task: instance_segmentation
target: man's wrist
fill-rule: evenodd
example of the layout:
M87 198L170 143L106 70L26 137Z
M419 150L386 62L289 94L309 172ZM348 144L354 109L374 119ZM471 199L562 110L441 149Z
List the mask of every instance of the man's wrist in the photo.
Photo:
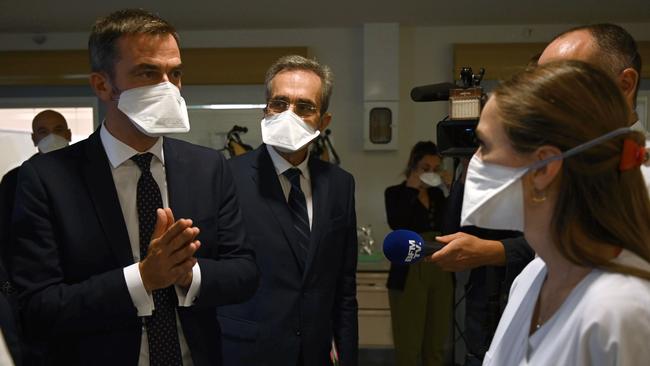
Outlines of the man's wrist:
M503 242L491 240L487 243L489 247L488 252L490 253L489 258L489 265L496 266L505 266L506 262L505 248Z

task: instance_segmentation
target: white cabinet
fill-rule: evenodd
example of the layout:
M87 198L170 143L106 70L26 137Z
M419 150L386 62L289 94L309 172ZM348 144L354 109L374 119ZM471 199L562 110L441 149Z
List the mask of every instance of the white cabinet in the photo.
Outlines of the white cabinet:
M357 296L359 307L359 344L361 348L376 347L393 347L392 337L391 320L388 293L385 285L387 277L387 272L357 272Z

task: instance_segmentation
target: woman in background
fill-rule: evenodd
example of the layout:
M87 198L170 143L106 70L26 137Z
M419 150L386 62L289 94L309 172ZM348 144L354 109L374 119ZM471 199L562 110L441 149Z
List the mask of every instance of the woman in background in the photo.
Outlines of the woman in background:
M431 263L419 262L410 266L391 264L387 285L389 292L393 334L397 366L416 366L421 358L424 366L442 365L451 322L452 296L452 278L450 273L442 271ZM426 240L432 240L439 235L445 202L445 197L440 187L444 184L439 173L441 161L436 145L428 140L416 143L411 152L405 174L406 180L399 185L388 187L385 192L386 211L389 227L394 230L405 229L417 232Z
M462 216L464 223L476 222L489 215L492 229L519 227L538 256L525 268L512 285L509 300L483 364L503 366L514 365L645 365L650 358L650 203L639 166L645 160L644 136L627 128L628 108L617 86L604 72L579 61L565 61L546 64L524 72L497 87L483 110L477 130L481 146L469 164Z

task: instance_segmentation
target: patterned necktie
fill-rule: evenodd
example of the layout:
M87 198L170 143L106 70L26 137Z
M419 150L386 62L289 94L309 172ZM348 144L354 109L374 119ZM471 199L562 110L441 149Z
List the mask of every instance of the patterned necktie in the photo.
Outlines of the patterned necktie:
M148 339L150 366L182 365L180 346L177 330L175 308L178 302L173 285L163 289L153 290L153 298L155 308L151 316L145 318ZM156 210L163 207L160 190L150 171L150 165L153 154L149 153L135 155L131 159L135 162L142 172L137 184L137 204L139 227L140 255L141 261L145 258L157 218Z
M288 203L293 219L293 225L297 233L298 246L301 252L298 257L304 269L306 259L310 242L310 228L309 219L305 196L300 186L300 179L301 173L299 169L295 168L291 168L282 173L289 181L291 183L291 187L288 199Z

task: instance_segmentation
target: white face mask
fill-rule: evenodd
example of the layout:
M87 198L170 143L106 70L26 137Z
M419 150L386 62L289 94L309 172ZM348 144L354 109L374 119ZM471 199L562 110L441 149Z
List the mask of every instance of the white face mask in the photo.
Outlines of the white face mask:
M466 177L461 216L461 226L467 226L472 225L483 228L492 229L523 231L524 222L523 189L520 178L528 171L528 167L512 168L484 162L475 154L469 164Z
M465 185L461 215L461 226L472 225L483 228L502 230L524 231L524 205L522 176L528 172L538 169L553 161L570 157L585 150L612 138L633 131L626 126L612 131L604 135L568 150L560 154L524 167L514 168L483 162L476 154L471 158L468 168Z
M436 187L441 185L442 184L442 180L440 175L434 172L424 172L426 173L422 173L419 177L422 182L431 187Z
M63 137L57 134L51 133L40 140L37 145L38 150L42 153L47 153L69 146L69 141Z
M282 152L289 153L297 151L303 148L321 133L315 129L304 121L300 117L290 110L287 110L281 113L265 117L261 122L262 139L265 144L273 146Z
M132 123L143 133L149 136L154 137L172 133L184 133L190 131L189 119L186 104L177 87L171 83L166 81L156 85L152 85L134 88L123 91L119 96L118 109L128 116Z

